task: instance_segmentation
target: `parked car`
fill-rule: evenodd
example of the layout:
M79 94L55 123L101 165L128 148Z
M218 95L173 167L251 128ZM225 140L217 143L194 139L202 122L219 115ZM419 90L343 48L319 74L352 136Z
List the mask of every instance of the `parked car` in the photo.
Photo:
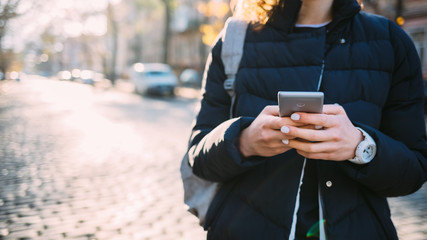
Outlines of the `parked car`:
M80 77L79 81L80 81L85 84L93 85L96 83L94 82L100 81L100 77L97 76L97 73L93 72L95 71L87 70L81 70Z
M137 63L132 66L129 74L130 80L134 85L136 93L141 94L152 94L169 95L173 95L176 87L178 83L178 79L173 72L172 68L169 65L160 63Z
M67 71L66 70L58 72L57 76L58 80L69 80L67 81L71 80L71 78L72 76L70 71Z
M71 71L71 79L69 80L74 81L79 80L81 76L81 70L77 68L73 69Z
M21 75L20 72L13 71L11 72L6 73L7 78L11 80L15 80L15 81L19 82L21 78L20 75Z
M199 88L200 88L201 84L201 77L199 73L196 70L192 69L185 69L180 75L180 80L184 87L185 86Z

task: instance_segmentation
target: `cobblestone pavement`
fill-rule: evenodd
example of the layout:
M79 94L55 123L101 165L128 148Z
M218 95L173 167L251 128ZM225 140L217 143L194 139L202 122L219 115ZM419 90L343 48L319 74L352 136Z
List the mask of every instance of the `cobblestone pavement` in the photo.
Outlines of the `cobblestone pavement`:
M179 162L185 148L193 115L194 99L180 97L169 99L144 98L129 93L110 90L106 91L79 84L46 80L29 79L21 82L0 82L0 239L41 240L75 239L102 240L186 239L191 240L205 239L205 234L198 225L196 219L187 213L182 201L183 194L179 173ZM427 188L425 184L420 191L410 196L390 199L393 217L401 239L427 239Z

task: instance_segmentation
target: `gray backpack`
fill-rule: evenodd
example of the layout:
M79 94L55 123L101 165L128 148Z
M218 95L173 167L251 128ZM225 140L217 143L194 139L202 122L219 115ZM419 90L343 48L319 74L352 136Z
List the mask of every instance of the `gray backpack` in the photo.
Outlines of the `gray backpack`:
M230 118L233 118L233 108L235 99L234 82L243 52L243 48L247 26L247 22L236 18L230 17L226 22L224 28L220 34L223 34L223 39L221 56L224 66L224 70L227 78L224 82L224 88L231 97ZM202 227L204 224L206 215L210 205L216 193L220 187L219 183L207 181L194 175L192 168L188 160L188 153L186 153L182 160L180 170L184 188L184 202L189 207L188 211L199 218L199 223Z

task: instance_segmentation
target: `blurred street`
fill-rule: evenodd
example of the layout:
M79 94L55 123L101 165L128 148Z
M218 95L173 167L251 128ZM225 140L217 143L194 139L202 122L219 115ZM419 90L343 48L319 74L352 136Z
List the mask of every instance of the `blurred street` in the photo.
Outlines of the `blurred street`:
M20 82L8 81L0 82L0 239L17 240L50 240L67 239L90 240L142 240L146 239L195 240L205 239L205 234L195 218L187 212L183 202L183 193L179 170L181 158L186 148L193 117L193 110L197 100L193 97L178 96L170 98L153 98L136 95L124 85L115 89L106 89L65 81L30 78ZM427 240L427 183L418 192L409 196L390 199L393 218L401 240Z
M87 85L47 80L25 80L21 82L1 83L0 106L0 239L124 239L203 239L204 234L197 222L186 210L182 202L183 196L179 170L180 161L186 147L192 119L194 100L179 97L167 99L144 98L132 94L96 89Z

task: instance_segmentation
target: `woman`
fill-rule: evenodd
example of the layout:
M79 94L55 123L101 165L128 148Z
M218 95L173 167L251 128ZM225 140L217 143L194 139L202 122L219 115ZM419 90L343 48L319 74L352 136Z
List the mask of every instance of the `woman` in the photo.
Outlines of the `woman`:
M311 237L334 239L397 239L386 198L410 194L418 190L427 179L427 150L423 107L424 97L419 59L410 39L399 27L387 19L362 12L356 0L279 0L275 2L260 0L244 0L240 13L252 20L247 31L242 59L235 82L237 96L233 112L236 117L228 120L230 99L222 85L226 78L220 57L221 40L214 45L206 70L203 99L192 133L189 157L194 163L193 170L196 175L208 180L223 183L209 209L205 224L209 239L304 239ZM318 91L324 92L325 100L323 114L296 113L289 117L278 117L277 91Z

